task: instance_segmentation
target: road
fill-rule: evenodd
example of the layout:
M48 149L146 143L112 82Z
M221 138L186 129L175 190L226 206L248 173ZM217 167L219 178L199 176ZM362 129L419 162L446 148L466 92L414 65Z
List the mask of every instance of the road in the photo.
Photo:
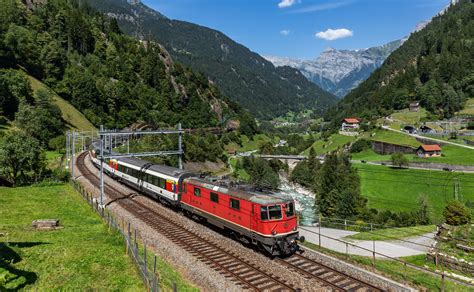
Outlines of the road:
M343 237L359 233L357 232L321 227L321 240L322 247L341 253L346 253L346 242L352 244L352 246L348 244L347 247L347 252L353 255L372 256L372 252L375 242L375 248L376 252L392 257L400 257L426 254L429 249L427 246L431 246L434 241L434 233L430 233L419 236L412 237L406 240L414 243L412 243L397 240L387 241L348 240ZM304 236L309 243L319 244L319 227L304 227L300 227L300 234ZM375 257L384 258L380 254ZM416 245L415 243L421 244L425 246ZM365 250L358 248L359 247L364 248ZM330 237L330 238L323 237L325 236Z

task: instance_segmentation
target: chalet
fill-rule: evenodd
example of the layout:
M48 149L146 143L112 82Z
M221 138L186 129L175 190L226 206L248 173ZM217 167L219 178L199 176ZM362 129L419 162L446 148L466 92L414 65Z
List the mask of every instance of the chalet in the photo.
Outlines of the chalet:
M422 133L427 134L431 134L436 132L431 128L425 125L424 125L419 128L421 132Z
M437 157L441 156L441 150L442 150L440 146L436 144L432 145L421 145L416 151L418 157L423 158L433 157Z
M419 102L412 102L409 104L409 108L410 112L419 112L420 108Z
M403 128L403 132L404 131L410 134L416 134L417 132L416 128L412 126L408 125L407 125Z
M342 121L341 130L344 131L356 130L359 129L360 125L360 123L359 119L355 118L347 118Z

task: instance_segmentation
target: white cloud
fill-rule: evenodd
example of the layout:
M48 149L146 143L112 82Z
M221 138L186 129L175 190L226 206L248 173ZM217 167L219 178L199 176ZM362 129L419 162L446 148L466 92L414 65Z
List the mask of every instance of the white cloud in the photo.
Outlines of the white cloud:
M291 31L287 29L283 29L285 30L281 30L280 33L280 34L284 36L288 36L289 35Z
M334 40L342 38L351 37L353 36L353 32L350 30L343 28L339 28L341 29L327 29L326 31L322 31L315 34L316 37L319 38L327 40Z
M299 9L292 10L291 13L307 13L319 11L329 10L338 8L342 6L348 5L354 2L354 0L345 0L347 1L332 2L319 4L306 6Z
M281 0L281 1L278 5L279 8L284 8L293 6L296 2L296 0Z

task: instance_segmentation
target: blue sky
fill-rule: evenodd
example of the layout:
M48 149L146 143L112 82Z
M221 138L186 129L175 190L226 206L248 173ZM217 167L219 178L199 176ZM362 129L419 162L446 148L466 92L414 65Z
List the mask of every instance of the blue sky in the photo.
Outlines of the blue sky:
M436 14L449 3L449 0L141 0L146 4L170 18L182 20L206 26L220 31L259 54L267 55L286 56L296 58L311 59L316 57L325 49L329 47L340 49L357 49L380 45L403 37L409 34L420 21L429 19Z

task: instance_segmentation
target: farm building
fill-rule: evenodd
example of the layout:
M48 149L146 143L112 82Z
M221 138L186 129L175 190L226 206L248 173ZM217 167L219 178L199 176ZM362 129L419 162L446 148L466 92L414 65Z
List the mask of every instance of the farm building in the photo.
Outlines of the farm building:
M422 145L418 148L416 152L418 156L418 157L422 158L433 157L437 157L441 156L441 152L442 150L440 146L436 144L432 145Z
M412 102L409 104L409 108L410 112L419 112L420 108L420 106L419 102Z
M404 127L403 130L404 131L410 134L416 134L417 132L416 128L412 126L408 125Z
M422 126L418 129L422 132L420 133L429 134L435 133L435 130L425 125Z
M341 130L343 131L347 131L359 129L360 125L360 123L359 119L355 118L346 118L342 121Z

